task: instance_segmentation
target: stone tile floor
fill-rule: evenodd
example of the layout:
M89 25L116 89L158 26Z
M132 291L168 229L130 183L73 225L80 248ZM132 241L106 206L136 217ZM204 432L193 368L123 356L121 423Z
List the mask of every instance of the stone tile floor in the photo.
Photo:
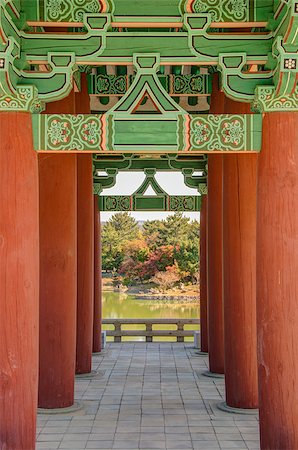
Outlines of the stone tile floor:
M207 357L198 356L191 344L175 343L110 343L103 354L93 356L93 369L99 371L99 376L92 379L76 379L75 399L83 403L83 409L70 414L38 415L37 449L67 449L80 450L84 449L129 450L173 449L214 450L219 449L232 450L259 450L258 415L248 415L232 414L218 410L216 405L224 399L224 380L204 377L201 373L207 369Z

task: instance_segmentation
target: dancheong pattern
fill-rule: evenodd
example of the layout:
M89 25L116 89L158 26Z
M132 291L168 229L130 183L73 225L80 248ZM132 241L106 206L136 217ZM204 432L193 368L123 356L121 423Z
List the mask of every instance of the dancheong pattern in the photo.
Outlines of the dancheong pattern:
M120 147L115 140L115 136L121 136L121 153L139 153L144 147L147 151L152 152L151 146L146 147L148 140L153 136L150 121L152 115L146 115L147 121L143 120L136 121L133 127L129 126L132 121L119 121L119 114L110 115L110 125L107 126L106 115L55 115L38 114L32 115L34 134L34 146L37 151L88 151L93 153L102 152L118 152ZM184 153L190 151L195 151L201 153L208 153L214 151L260 151L261 147L262 125L262 114L251 114L249 115L205 115L187 116L181 121L173 120L165 123L163 130L167 130L167 135L170 142L167 146L167 152L174 153ZM153 150L164 151L163 143L159 144L156 138ZM119 122L122 128L115 134L115 128ZM185 142L184 148L178 142ZM158 136L163 137L162 132Z
M195 211L198 209L197 200L200 197L192 196L170 196L169 199L169 210L172 211Z
M210 115L205 118L202 116L192 119L191 124L191 146L197 149L204 148L211 151L220 150L222 151L227 150L233 150L237 151L244 150L246 145L246 130L245 117L237 115L237 116L229 115L231 116L223 115Z
M192 8L193 12L198 13L210 13L214 22L218 22L229 21L233 22L242 21L249 21L249 0L195 0L192 4Z
M134 195L128 196L109 196L99 195L99 209L102 211L146 211L184 211L193 212L200 211L201 203L201 196L196 195L192 196L170 196L166 193L153 196ZM157 202L154 200L157 199Z
M209 74L172 75L158 75L158 78L161 82L163 87L170 95L175 94L185 95L192 94L209 94ZM100 74L96 75L92 74L89 77L89 93L95 95L124 95L129 87L135 79L135 76L118 75L106 75Z
M94 75L90 77L89 93L93 94L120 95L124 95L127 90L127 76L107 75L100 75L94 76Z
M130 198L130 196L108 196L107 198L106 196L105 207L106 211L130 211L131 207Z
M67 151L74 150L94 150L99 148L101 140L101 120L99 115L52 115L45 125L44 135L47 141L47 146L49 150L59 150L63 149Z
M206 79L207 77L204 75L173 75L171 78L171 88L170 93L181 94L205 94L207 90L205 87Z
M298 87L293 94L289 95L285 95L277 97L275 95L275 91L274 87L269 86L267 87L257 87L256 91L255 100L253 104L253 110L260 112L286 111L296 111L298 106Z
M45 20L52 21L79 22L83 20L83 15L86 13L98 13L102 11L102 4L100 0L44 0L44 6Z

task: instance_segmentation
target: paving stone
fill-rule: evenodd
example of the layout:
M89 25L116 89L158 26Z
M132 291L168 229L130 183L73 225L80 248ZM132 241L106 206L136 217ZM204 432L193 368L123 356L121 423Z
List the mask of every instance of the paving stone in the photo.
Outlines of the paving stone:
M83 446L82 441L65 441L65 440L60 444L59 449L66 449L85 449L86 447L86 445L84 445Z
M98 450L101 449L107 450L105 449L111 450L113 446L113 442L112 440L110 441L88 441L86 447L86 449L94 449Z
M92 368L104 373L103 377L90 380L76 380L75 394L84 404L84 409L71 414L39 415L37 423L37 450L67 449L80 450L90 449L107 450L154 450L158 449L179 450L189 449L198 450L259 450L258 417L243 417L218 411L215 404L224 400L224 380L215 380L200 376L200 373L208 368L208 358L195 356L191 344L183 343L137 343L108 344L106 354L94 356Z
M154 440L156 441L149 440L151 441L140 440L139 447L141 449L151 448L152 449L166 449L166 441L160 441Z
M60 444L60 441L55 441L57 442L37 442L36 446L36 450L43 449L58 449Z

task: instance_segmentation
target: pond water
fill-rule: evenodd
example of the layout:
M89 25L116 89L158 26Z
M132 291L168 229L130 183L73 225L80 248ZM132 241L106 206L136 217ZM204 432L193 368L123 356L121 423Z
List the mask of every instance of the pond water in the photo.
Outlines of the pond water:
M181 318L192 319L199 319L199 305L196 303L190 303L184 304L179 301L173 300L156 300L140 299L132 295L128 295L125 293L120 293L105 291L103 293L103 318L110 319L119 318L134 319L153 318L158 319L162 318L173 319ZM132 325L124 326L123 324L122 329L138 329L140 330L145 329L144 325ZM169 330L177 329L175 325L157 325L158 329ZM170 337L159 337L152 340L165 341L174 341L177 339ZM145 341L144 337L124 337L123 340L128 340ZM185 325L185 330L190 329L198 329L198 325ZM104 325L103 330L113 329L113 326ZM194 338L184 338L190 341ZM112 338L107 339L112 341Z

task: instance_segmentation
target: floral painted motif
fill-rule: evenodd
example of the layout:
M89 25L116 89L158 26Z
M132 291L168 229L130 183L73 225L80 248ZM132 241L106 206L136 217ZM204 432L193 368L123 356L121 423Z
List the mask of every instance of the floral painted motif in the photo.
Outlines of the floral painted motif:
M198 196L170 196L170 203L169 210L172 211L196 211L199 209L197 204Z
M48 116L45 125L47 140L45 144L49 150L63 150L67 151L92 150L99 149L101 141L101 123L99 115L52 115Z
M98 94L109 94L109 95L113 94L124 95L127 89L126 81L126 77L122 75L119 76L115 75L97 75L97 76L90 78L94 84L95 92Z
M63 0L47 0L47 2L46 7L49 12L50 10L50 14L52 18L52 19L56 19L61 15L63 14L63 9L65 9L65 4L63 8Z
M71 132L70 129L70 123L68 122L61 122L55 119L51 123L48 129L48 138L51 143L55 146L62 144L65 144L69 142Z
M195 0L192 4L192 11L196 13L210 13L212 17L212 22L220 22L229 21L233 22L242 21L249 21L249 0Z
M103 210L110 211L130 211L131 207L130 196L106 196L108 197L103 197L104 203L103 207L104 206Z
M181 94L185 93L190 94L196 94L205 93L205 84L204 82L206 78L204 75L197 74L199 75L172 75L173 83L173 92L170 93Z
M231 143L236 146L237 146L243 141L244 131L243 127L242 127L240 122L237 118L235 121L229 122L227 121L223 123L223 127L221 133L222 133L223 139L225 144L230 143Z
M44 0L45 20L52 21L68 21L75 22L82 21L85 13L98 13L102 11L102 0Z
M258 86L256 90L255 95L253 106L253 110L257 112L285 111L298 111L298 86L292 95L275 96L275 86L265 86L267 87Z
M194 138L193 138L197 145L199 145L199 146L203 144L209 140L211 135L211 131L210 128L207 123L205 123L202 121L197 121L194 126Z
M190 139L193 151L203 149L210 151L236 151L245 150L246 144L247 128L246 124L249 119L244 115L210 115L203 117L204 116L193 117L191 123Z
M8 95L4 92L0 90L0 110L15 111L29 111L33 113L40 113L44 108L43 102L39 101L37 94L37 89L32 86L25 86L21 87L17 87L17 92L15 96L11 95L13 94Z
M91 120L83 125L82 130L82 134L83 140L87 142L92 145L96 143L99 132L100 132L98 124L95 120Z

